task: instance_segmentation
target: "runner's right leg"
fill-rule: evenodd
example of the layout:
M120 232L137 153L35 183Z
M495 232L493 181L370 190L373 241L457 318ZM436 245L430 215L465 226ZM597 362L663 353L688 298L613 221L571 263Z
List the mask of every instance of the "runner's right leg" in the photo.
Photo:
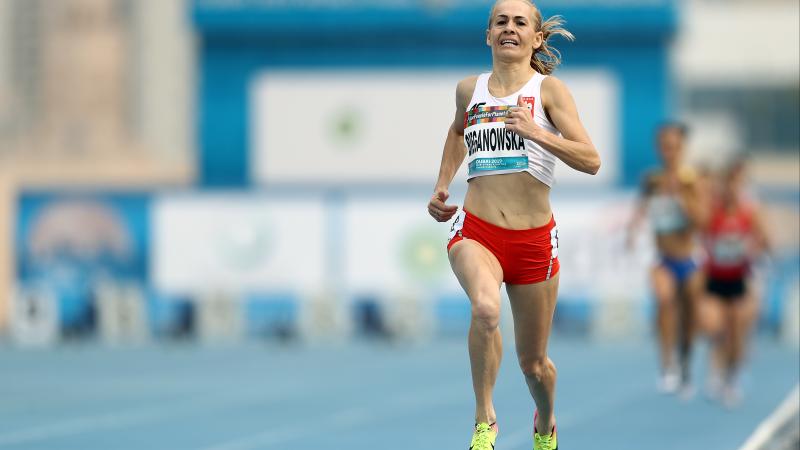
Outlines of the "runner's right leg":
M496 422L496 414L493 406L492 395L502 355L502 342L499 330L500 308L500 286L503 276L500 264L495 256L479 243L469 239L463 239L452 246L449 252L451 266L459 282L469 298L471 305L471 321L468 342L473 384L476 401L475 419L477 424L484 423L491 425Z
M681 384L680 393L683 400L693 397L694 391L691 380L691 359L694 339L698 328L697 310L699 302L705 289L704 277L701 271L695 270L684 282L678 290L679 318L679 360L681 368Z

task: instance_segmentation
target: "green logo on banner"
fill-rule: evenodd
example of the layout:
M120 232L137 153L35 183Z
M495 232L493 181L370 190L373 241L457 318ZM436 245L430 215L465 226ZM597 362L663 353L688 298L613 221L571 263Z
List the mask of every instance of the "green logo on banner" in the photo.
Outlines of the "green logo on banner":
M402 240L400 250L401 263L406 272L413 280L424 283L430 283L438 280L450 269L446 249L446 241L441 229L434 226L427 225L412 229Z
M359 143L364 134L365 122L364 116L360 110L353 106L344 106L336 110L332 111L328 124L328 135L331 142L338 147L345 150L350 150Z

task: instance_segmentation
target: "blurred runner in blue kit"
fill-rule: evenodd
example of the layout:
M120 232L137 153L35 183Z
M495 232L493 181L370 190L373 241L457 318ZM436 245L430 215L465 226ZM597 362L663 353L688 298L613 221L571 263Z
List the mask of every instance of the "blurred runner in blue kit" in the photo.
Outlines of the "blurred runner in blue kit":
M646 175L643 181L641 193L631 223L628 236L630 246L636 230L644 218L648 217L655 236L658 260L651 270L651 282L657 306L656 313L656 322L661 368L657 386L660 391L667 393L679 392L683 398L690 398L694 392L690 375L690 358L697 325L696 316L698 304L704 290L702 273L695 261L697 232L704 222L706 211L706 194L696 172L683 162L688 129L680 123L665 123L657 129L656 140L663 167Z

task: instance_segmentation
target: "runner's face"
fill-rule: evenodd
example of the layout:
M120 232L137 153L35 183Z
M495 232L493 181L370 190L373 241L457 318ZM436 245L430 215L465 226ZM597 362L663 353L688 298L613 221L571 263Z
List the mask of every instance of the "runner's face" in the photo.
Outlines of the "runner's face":
M732 169L727 178L726 183L726 190L728 195L733 196L738 193L742 186L744 182L745 175L745 171L743 166L737 166L736 168Z
M664 163L669 166L677 166L681 161L683 153L683 135L678 129L670 128L660 131L658 138L659 150Z
M491 47L494 54L504 59L530 59L534 49L542 46L543 33L534 29L532 6L524 2L515 0L507 0L496 5L490 23L490 27L487 31L487 45Z

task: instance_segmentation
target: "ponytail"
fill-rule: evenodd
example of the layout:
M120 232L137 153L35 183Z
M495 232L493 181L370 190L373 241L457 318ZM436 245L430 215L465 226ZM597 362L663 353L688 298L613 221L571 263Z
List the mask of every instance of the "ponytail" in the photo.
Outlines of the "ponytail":
M557 15L551 17L542 23L541 14L536 8L534 15L535 24L538 30L543 33L543 39L542 44L539 48L535 49L531 57L531 67L541 74L546 75L552 74L561 62L561 54L556 48L549 45L549 38L554 35L558 35L570 41L574 41L574 35L563 27L564 23L563 17Z

